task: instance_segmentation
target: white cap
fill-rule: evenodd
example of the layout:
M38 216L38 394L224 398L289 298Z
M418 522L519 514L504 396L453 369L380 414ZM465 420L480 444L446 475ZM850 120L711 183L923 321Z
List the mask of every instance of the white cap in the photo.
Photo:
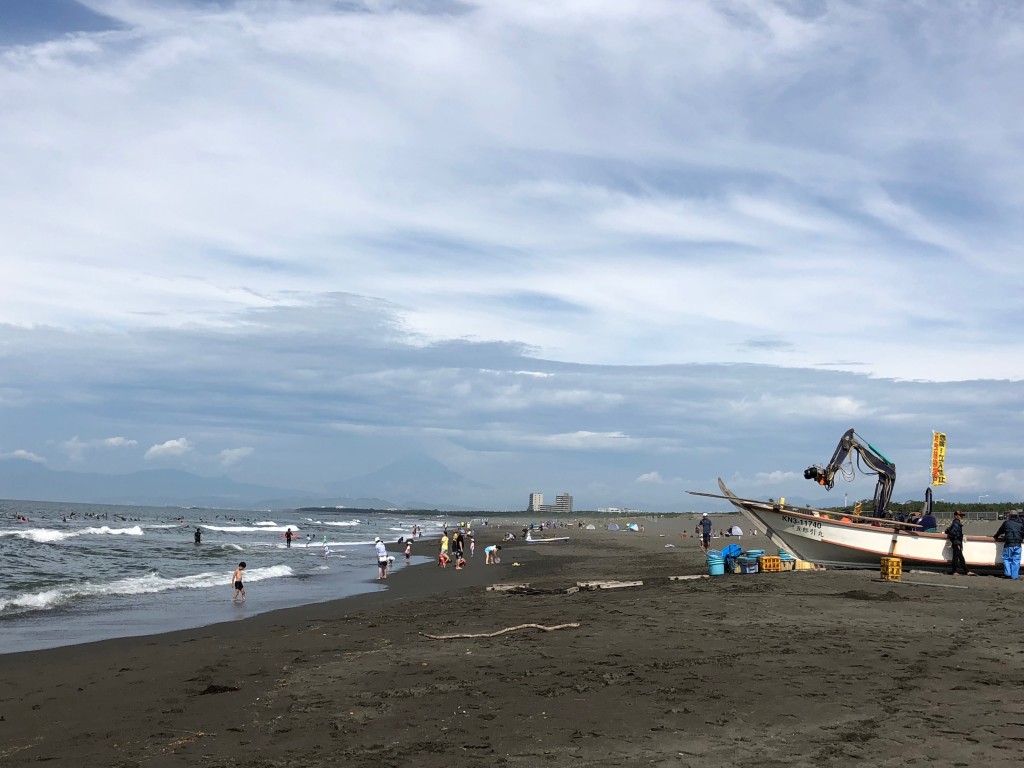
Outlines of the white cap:
M375 543L381 542L382 541L379 536L375 538Z

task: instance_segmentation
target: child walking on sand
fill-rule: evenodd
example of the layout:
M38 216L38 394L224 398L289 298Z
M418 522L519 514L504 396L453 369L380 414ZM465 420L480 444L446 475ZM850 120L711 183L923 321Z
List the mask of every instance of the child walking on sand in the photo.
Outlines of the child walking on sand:
M237 601L240 594L242 603L246 600L246 593L243 582L243 574L247 565L244 561L239 563L232 576L232 581L234 589L233 602Z

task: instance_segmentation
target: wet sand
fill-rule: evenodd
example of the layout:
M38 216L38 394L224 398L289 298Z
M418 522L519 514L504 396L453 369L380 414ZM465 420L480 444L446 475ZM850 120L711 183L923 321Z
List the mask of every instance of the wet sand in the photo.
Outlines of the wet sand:
M707 573L697 542L678 533L694 527L690 518L646 520L644 533L568 530L569 544L504 543L500 566L483 566L483 545L497 542L505 529L481 529L471 567L459 572L426 566L395 572L386 592L255 616L250 619L168 634L0 656L0 764L91 766L417 766L720 765L795 766L1010 765L1024 757L1018 610L1022 585L989 577L906 574L902 584L878 583L872 571L791 572L670 581L669 576ZM519 630L491 638L433 640L423 634L488 633L526 623L580 625L555 631ZM643 587L564 593L579 580L643 580ZM485 590L499 582L529 582L533 594L511 594ZM745 536L742 545L770 546ZM258 583L248 599L259 601Z

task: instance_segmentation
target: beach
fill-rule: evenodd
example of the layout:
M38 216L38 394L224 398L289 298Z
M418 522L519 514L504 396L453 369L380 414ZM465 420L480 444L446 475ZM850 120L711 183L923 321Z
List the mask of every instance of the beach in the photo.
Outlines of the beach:
M476 557L462 572L422 565L395 572L384 592L266 613L196 629L0 656L0 761L3 765L162 766L357 766L544 765L653 766L755 764L759 766L882 765L1008 765L1022 758L1018 609L1022 586L996 578L904 573L903 583L882 583L871 571L811 571L670 580L707 573L703 554L691 535L694 517L645 518L643 532L558 529L537 536L571 536L569 543L500 542L506 528L478 529ZM425 635L486 634L525 624L576 625L550 631L519 629L493 637L435 640ZM643 581L641 586L568 592L581 581ZM483 546L502 543L501 564L483 565ZM529 583L524 594L487 590L491 584ZM716 528L742 522L730 515L715 515ZM769 548L768 541L744 536L741 545ZM248 600L261 599L257 583Z

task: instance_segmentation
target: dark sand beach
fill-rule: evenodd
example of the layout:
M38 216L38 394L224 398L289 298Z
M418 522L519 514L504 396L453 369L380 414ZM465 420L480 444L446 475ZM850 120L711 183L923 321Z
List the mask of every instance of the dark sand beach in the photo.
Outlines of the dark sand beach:
M707 573L695 540L677 535L694 527L688 518L646 520L644 533L568 530L569 544L506 544L498 566L483 566L483 545L497 542L503 530L482 529L472 566L459 572L423 566L394 573L386 593L302 607L176 633L0 656L0 764L90 766L422 766L673 766L1010 765L1024 757L1024 692L1021 685L1021 585L991 577L904 574L904 579L937 586L879 583L874 572L813 571L669 581L670 576ZM515 631L491 638L433 640L423 634L488 633L528 622L550 626L573 622L578 628ZM582 580L643 580L639 588L561 593ZM535 594L506 594L484 588L499 582L529 582ZM257 584L248 599L259 601Z

